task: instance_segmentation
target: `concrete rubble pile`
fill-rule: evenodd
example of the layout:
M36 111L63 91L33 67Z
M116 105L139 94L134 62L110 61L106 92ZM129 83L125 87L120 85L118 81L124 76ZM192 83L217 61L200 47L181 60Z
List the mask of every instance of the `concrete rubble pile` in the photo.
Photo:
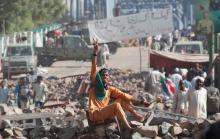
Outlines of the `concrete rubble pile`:
M126 139L199 139L200 136L203 130L209 125L220 119L220 113L215 114L211 119L199 119L195 121L191 121L185 118L180 118L179 120L175 120L153 115L153 118L148 125L131 120L132 125L137 126L137 130L131 133L122 129L120 133L115 122L98 125L91 128L87 119L85 110L88 104L87 89L89 85L89 75L86 74L81 76L76 76L60 79L50 79L45 81L48 86L49 92L47 96L48 100L43 109L33 109L27 112L32 113L48 113L60 115L62 117L56 119L56 124L53 124L52 119L46 117L46 120L40 119L37 120L36 125L40 125L33 128L25 128L17 126L13 126L13 123L10 123L10 120L1 120L0 127L1 134L3 138L14 139L76 139L74 138L84 139L88 138L91 139L96 138L105 139L119 139L121 134ZM115 69L111 71L111 84L117 87L123 91L130 94L140 99L144 99L150 102L154 102L148 107L148 110L140 110L145 114L150 109L164 111L171 111L172 105L172 101L166 101L156 98L147 92L145 90L145 82L143 77L138 73L134 73L131 71L123 71ZM1 115L25 114L20 109L14 106L8 106L4 104L0 104L0 111Z

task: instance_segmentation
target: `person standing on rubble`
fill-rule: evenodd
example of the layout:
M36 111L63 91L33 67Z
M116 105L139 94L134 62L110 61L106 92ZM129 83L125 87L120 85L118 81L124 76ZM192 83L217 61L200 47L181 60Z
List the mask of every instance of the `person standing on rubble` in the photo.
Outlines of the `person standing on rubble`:
M203 87L204 79L200 77L196 80L196 84L195 89L191 89L193 90L189 91L188 95L189 107L188 113L189 115L194 117L197 118L207 118L207 90L204 88Z
M0 86L1 86L0 89L0 103L4 103L7 104L8 100L9 91L8 87L8 83L7 79L3 79L5 80L1 81Z
M94 48L92 57L91 78L91 86L88 93L89 95L89 118L91 121L99 123L100 122L104 122L104 120L113 118L115 116L122 122L126 129L131 130L132 130L132 128L126 118L126 115L124 111L125 110L131 113L137 120L141 122L145 122L145 121L149 115L145 117L142 115L136 112L133 108L131 102L133 102L139 104L148 105L150 104L145 101L136 100L136 99L132 96L123 92L116 88L108 84L109 80L109 70L105 68L100 69L97 73L96 71L97 65L98 43L99 42L94 40L94 44L93 42ZM116 98L115 102L109 105L109 102L111 97Z
M107 44L103 44L100 48L101 54L101 66L106 67L107 67L107 59L109 59L110 53L109 52L109 48Z
M179 68L175 68L172 75L170 77L172 81L175 85L175 90L176 92L179 88L179 81L182 80L182 75L181 77L180 69Z
M15 101L17 104L18 108L21 108L20 101L20 94L22 83L22 78L20 77L17 84L16 83L15 90Z
M181 80L179 82L179 88L175 93L173 99L173 112L183 114L187 114L188 108L188 102L187 97L188 93L188 89L185 87L184 82L185 81Z
M20 91L18 95L19 95L19 103L20 107L22 110L29 109L30 107L30 99L32 94L33 94L31 89L30 88L30 84L28 84L27 79L26 77L22 77L20 80Z
M33 88L34 96L35 107L41 108L44 104L46 99L46 94L48 91L46 84L43 82L43 77L39 75L38 77L37 75L37 78L36 83L33 84Z
M207 113L210 115L214 114L219 112L220 104L220 96L219 89L214 86L211 78L206 78L205 83L206 88L207 92Z

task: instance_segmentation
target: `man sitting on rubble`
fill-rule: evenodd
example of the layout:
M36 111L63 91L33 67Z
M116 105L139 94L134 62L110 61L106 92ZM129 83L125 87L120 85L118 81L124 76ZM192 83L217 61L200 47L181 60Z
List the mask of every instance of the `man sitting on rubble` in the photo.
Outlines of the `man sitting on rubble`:
M149 105L150 104L144 101L140 101L135 99L131 95L124 93L118 89L108 84L109 78L109 73L108 69L104 68L103 68L96 73L96 69L98 49L98 41L94 41L94 47L92 59L91 77L92 83L91 81L91 86L88 93L89 93L89 118L91 121L99 123L99 122L103 122L104 120L113 118L115 116L122 122L126 129L132 130L133 129L130 125L126 118L126 115L124 111L125 110L131 113L137 120L141 122L145 122L145 117L135 111L132 106L131 102L137 103L145 105ZM112 104L108 105L111 97L115 98L117 100Z

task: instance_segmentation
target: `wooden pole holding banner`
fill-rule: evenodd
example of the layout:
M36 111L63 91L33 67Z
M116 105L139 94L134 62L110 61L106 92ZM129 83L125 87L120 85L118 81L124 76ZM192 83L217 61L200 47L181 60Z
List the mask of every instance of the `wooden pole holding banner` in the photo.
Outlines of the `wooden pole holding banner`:
M142 56L141 49L141 45L139 43L139 49L140 61L140 74L142 71Z

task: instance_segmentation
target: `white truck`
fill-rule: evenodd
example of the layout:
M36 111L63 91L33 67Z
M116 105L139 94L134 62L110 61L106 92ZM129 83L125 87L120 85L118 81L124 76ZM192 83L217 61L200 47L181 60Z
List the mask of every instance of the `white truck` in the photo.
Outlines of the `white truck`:
M207 54L207 50L204 49L203 44L201 41L180 41L179 43L178 41L171 51L176 53L180 53L184 54L182 53L197 54Z
M25 32L21 33L16 33L11 36L8 36L7 40L5 44L3 53L2 62L2 66L3 78L9 78L13 75L20 74L24 74L29 73L35 70L37 66L37 57L34 52L33 43L33 33L31 32Z

